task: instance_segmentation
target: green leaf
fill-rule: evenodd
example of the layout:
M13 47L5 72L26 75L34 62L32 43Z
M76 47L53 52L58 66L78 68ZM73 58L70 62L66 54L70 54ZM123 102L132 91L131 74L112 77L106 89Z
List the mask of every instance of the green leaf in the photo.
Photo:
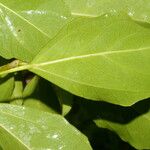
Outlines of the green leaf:
M40 90L40 94L41 96L37 95L39 94L39 90L37 90L38 82L39 82L39 78L40 77L36 76L32 78L26 86L23 92L22 86L22 82L20 81L16 81L15 83L15 87L12 97L13 102L12 100L10 103L10 104L17 105L21 105L25 107L30 107L36 109L37 109L48 112L55 113L57 112L55 111L50 107L43 102L42 102L41 98L43 97ZM49 99L49 98L50 97L46 98Z
M50 83L45 80L40 78L41 77L36 76L28 83L23 92L23 97L24 101L23 105L27 107L29 107L41 110L53 113L57 113L60 112L60 105L57 98L56 94L55 94L51 85L51 83Z
M15 82L15 87L12 95L12 99L15 99L22 98L23 94L23 85L22 81L18 81L20 80L16 81Z
M126 15L104 15L104 16L93 18L83 18L75 19L62 30L55 40L55 43L49 45L42 51L37 56L30 64L19 69L25 68L28 69L50 81L62 88L76 95L86 98L96 100L101 100L116 104L127 106L131 105L140 100L150 96L150 66L149 68L150 60L150 25L148 24L134 21Z
M10 100L10 104L18 105L22 105L23 103L23 98L22 100L23 94L23 86L22 81L16 80L15 83L15 87Z
M75 150L78 146L78 149L82 150L84 149L88 150L92 149L86 137L83 135L76 129L71 125L62 117L61 116L34 110L32 109L17 106L2 104L0 106L0 144L3 149L11 150L14 149L28 150L33 149L33 150L42 149L42 150L51 149L58 150L56 149L67 150Z
M150 149L150 130L150 111L146 113L140 116L139 116L128 123L126 124L121 124L105 120L99 119L100 120L95 120L95 123L100 127L109 129L116 132L121 138L123 140L130 143L133 146L137 149Z
M62 111L62 115L65 116L67 114L68 114L72 107L73 101L74 96L66 91L65 91L62 89L56 86L54 86L55 91L61 106Z
M15 78L11 76L13 75L5 75L1 77L0 78L0 102L3 101L9 101L9 99L10 99L14 89L15 84L14 79ZM7 67L5 69L5 67L1 67L4 65L5 66L5 64L7 64L9 61L0 57L0 71L2 71L6 69Z
M15 79L15 85L13 93L10 100L10 104L17 105L22 105L23 103L23 98L22 100L23 94L23 82L22 82L20 77L22 76L20 74L16 74Z
M27 98L26 100L25 98L23 105L24 107L28 107L36 109L43 111L57 114L57 112L43 102L38 99L32 98Z
M27 84L23 92L23 96L24 98L27 97L31 96L34 92L35 91L39 81L39 77L38 76L34 76Z
M112 13L114 14L121 11L122 12L124 12L133 18L139 20L143 21L150 22L150 9L149 4L150 6L150 1L148 0L127 0L78 0L80 1L72 0L64 0L64 1L69 7L73 16L79 16L90 17L94 17L99 16L106 13Z
M2 78L0 78L0 102L9 101L12 95L14 88L14 78L10 76L6 76Z
M0 0L0 16L1 14L0 23L1 26L0 31L0 55L6 58L16 58L25 61L31 61L34 57L48 41L54 37L57 33L66 23L70 18L70 13L63 2L61 0L57 0L57 2L54 0L35 1L35 0L26 1L22 0L11 0L13 1L7 0Z
M17 105L22 106L23 104L23 99L14 99L16 100L12 100L11 99L10 104L15 105Z

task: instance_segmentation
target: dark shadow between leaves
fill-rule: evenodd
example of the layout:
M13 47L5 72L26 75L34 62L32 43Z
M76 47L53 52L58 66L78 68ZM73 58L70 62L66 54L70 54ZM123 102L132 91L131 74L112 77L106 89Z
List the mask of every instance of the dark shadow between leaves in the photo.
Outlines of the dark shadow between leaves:
M3 149L0 145L0 150L4 150Z
M10 60L4 59L4 58L0 56L0 66L6 65L7 64L14 60L15 59L8 59Z
M93 149L96 150L101 150L99 149L106 150L135 150L134 148L127 143L121 140L118 135L114 132L107 129L101 128L96 125L92 120L101 118L102 119L109 120L114 122L118 122L122 124L128 123L129 122L133 119L145 113L149 110L150 106L150 100L148 99L139 102L130 107L125 107L108 103L106 102L99 102L83 99L84 98L75 97L73 106L69 114L66 115L66 119L73 125L77 128L84 134L87 136L90 142Z
M87 136L94 150L101 150L99 149L104 150L135 150L134 148L127 143L121 140L118 135L114 132L107 129L97 127L95 123L91 121L86 121L88 122L84 122L81 129L80 129L82 132L83 133Z
M114 122L121 123L119 124L124 124L128 123L137 117L148 112L150 108L150 99L147 99L140 101L129 107L125 107L118 105L112 104L105 102L100 102L88 100L82 98L76 97L74 107L73 105L72 111L68 114L67 118L70 118L70 116L76 117L75 120L79 120L84 121L88 120L101 119L108 120Z

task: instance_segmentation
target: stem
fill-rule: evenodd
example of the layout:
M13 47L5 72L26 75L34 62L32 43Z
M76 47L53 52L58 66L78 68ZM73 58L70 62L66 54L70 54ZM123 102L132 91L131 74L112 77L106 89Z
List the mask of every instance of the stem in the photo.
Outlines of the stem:
M18 61L20 60L16 60L8 64L1 67L0 68L0 76L10 73L16 72L19 71L26 70L32 67L30 66L32 65L29 65L26 63Z

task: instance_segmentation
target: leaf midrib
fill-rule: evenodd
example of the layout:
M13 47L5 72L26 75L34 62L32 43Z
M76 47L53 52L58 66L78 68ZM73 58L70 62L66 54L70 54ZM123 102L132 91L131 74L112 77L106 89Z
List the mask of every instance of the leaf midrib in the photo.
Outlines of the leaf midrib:
M17 13L13 10L6 6L0 2L0 6L1 6L14 14L24 21L28 23L28 24L32 26L44 35L49 38L50 38L48 34L44 32L33 24L33 23L30 22L26 19Z
M143 47L145 48L131 49L124 50L110 51L105 51L98 53L93 53L85 55L81 55L68 57L59 59L46 62L35 64L34 65L34 61L33 59L33 64L31 64L35 67L45 66L47 65L56 64L62 62L74 60L78 59L82 59L92 57L102 56L114 54L121 53L126 53L137 52L146 50L150 49L150 47ZM38 56L39 58L39 55Z
M35 58L36 61L33 60L30 64L26 63L24 63L24 65L4 71L0 72L0 76L5 74L12 73L18 71L26 70L39 69L40 67L50 65L59 63L63 62L68 61L79 59L82 59L91 57L102 56L114 54L121 53L128 53L141 51L150 49L150 47L144 47L146 48L130 49L125 50L109 51L105 51L98 53L83 55L69 57L65 58L61 58L56 60L53 60L45 62L38 63L38 59L39 55L36 56L38 56L36 60Z

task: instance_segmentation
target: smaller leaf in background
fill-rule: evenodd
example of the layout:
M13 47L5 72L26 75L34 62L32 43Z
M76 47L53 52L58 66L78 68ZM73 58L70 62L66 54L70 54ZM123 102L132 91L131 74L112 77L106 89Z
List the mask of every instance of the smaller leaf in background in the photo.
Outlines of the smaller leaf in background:
M33 94L37 86L39 81L39 77L38 76L34 76L29 82L28 81L23 92L23 97L28 97ZM27 80L29 79L24 79Z
M9 99L10 99L14 89L15 84L14 83L14 77L11 75L4 75L6 76L1 76L0 79L0 102L3 101L9 101ZM2 71L6 68L4 67L2 66L4 66L10 62L10 60L7 60L1 57L0 58L0 71Z
M64 116L68 114L72 107L74 95L73 95L70 93L69 93L66 91L56 86L54 86L54 89L55 91L59 101L62 108L61 107L62 111L62 115Z
M6 75L6 76L2 78L1 76L0 79L0 102L9 101L11 98L12 92L13 94L14 86L14 78L10 75Z
M24 77L23 79L24 73L22 72L20 73L19 71L15 76L15 87L12 95L12 99L11 97L12 101L11 100L10 104L19 105L23 105L24 99L23 98L24 84Z
M23 96L23 80L22 75L19 71L18 73L16 73L14 77L15 79L15 87L13 93L11 97L10 104L18 105L22 105L23 103L23 98L22 100Z
M19 81L17 81L16 79L15 83L15 87L11 98L10 103L16 105L22 105L23 103L23 98L22 100L23 94L23 86L22 81L17 80Z
M123 140L129 143L133 146L138 149L150 149L150 127L150 103L149 99L147 99L136 104L129 109L130 107L128 109L120 110L120 114L122 114L122 118L119 118L123 121L119 122L116 120L115 122L112 120L107 120L100 117L99 115L100 119L95 119L94 121L97 125L98 126L102 128L106 128L111 130L117 133L121 138ZM126 112L129 114L123 116L123 112L124 113ZM117 114L114 118L116 117L117 118ZM111 110L110 113L112 112L113 115L113 113ZM130 120L127 119L131 118L130 119ZM117 111L116 108L115 110ZM128 111L130 112L127 112ZM125 122L126 121L128 122Z
M20 78L20 74L18 74L17 76L16 74L15 81L15 87L12 95L12 99L17 99L22 98L23 94L23 84L21 80L22 79L18 79Z
M58 113L60 110L60 106L58 100L50 83L43 79L37 76L34 76L27 84L23 92L23 97L24 101L23 105L26 106L34 108L45 111L53 113Z
M47 113L28 108L20 107L20 106L1 104L0 107L0 134L1 132L0 140L0 144L3 150L4 149L10 150L15 149L28 150L32 149L34 150L41 149L46 150L44 149L65 150L76 150L78 147L78 150L90 150L92 149L89 143L87 138L82 134L74 127L67 122L62 116L54 114Z
M18 99L10 101L10 104L15 105L17 105L22 106L23 104L23 99Z
M59 112L57 112L47 105L40 100L38 99L32 98L28 98L24 100L23 106L26 107L34 108L42 111L53 113L57 114Z

